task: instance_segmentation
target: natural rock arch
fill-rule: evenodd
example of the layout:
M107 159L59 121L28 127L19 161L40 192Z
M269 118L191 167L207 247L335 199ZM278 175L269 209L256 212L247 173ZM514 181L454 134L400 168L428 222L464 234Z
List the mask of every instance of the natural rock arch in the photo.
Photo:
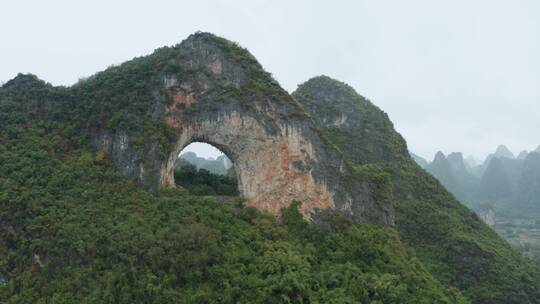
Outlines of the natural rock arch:
M203 142L213 145L225 153L231 160L235 167L240 193L246 200L248 204L275 214L295 200L303 203L304 209L308 212L319 209L335 208L334 197L325 183L315 181L311 171L315 155L311 142L302 135L300 130L293 126L279 126L276 134L268 134L263 125L251 116L234 112L229 113L215 113L216 117L199 121L195 120L186 125L181 127L175 148L168 158L161 175L160 184L164 186L174 186L173 168L176 157L180 151L193 142Z
M132 147L129 133L121 131L102 130L94 140L97 146L111 154L121 170L136 177L153 188L157 182L161 187L174 187L173 167L178 153L193 141L205 142L215 146L224 152L234 163L238 178L239 190L247 205L279 215L281 208L289 206L293 201L301 202L301 210L305 216L315 219L325 215L331 210L337 210L355 220L362 220L389 225L393 225L393 211L388 197L378 195L377 190L381 186L373 183L367 171L363 172L349 162L316 128L312 119L295 100L272 79L249 52L226 40L206 33L199 33L191 36L179 45L167 50L166 64L158 70L159 85L153 88L150 113L155 122L164 122L169 132L167 149L162 147L147 134L142 147ZM163 56L158 51L153 56Z

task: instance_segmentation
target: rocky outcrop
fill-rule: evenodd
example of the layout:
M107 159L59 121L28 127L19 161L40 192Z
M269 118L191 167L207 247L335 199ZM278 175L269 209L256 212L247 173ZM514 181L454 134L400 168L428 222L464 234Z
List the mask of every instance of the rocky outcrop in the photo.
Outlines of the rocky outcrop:
M33 77L19 76L0 88L0 98L5 106L19 108L30 126L33 117L46 116L47 125L39 125L40 132L49 132L49 124L57 126L51 130L61 130L61 134L54 134L59 153L68 154L81 147L86 151L88 140L99 150L94 159L90 153L84 154L84 162L94 162L97 171L111 161L123 172L153 189L163 186L174 186L172 168L177 152L191 141L208 142L218 147L235 162L241 190L248 205L277 214L279 209L297 200L301 201L304 215L314 220L321 220L337 211L354 220L390 225L394 222L394 205L396 211L395 230L399 237L432 274L445 285L457 288L473 303L533 303L537 298L538 272L472 212L457 202L434 177L418 166L410 157L405 141L394 129L386 114L347 85L326 77L317 77L300 86L292 98L266 73L249 53L232 43L209 34L196 34L177 46L157 50L152 55L135 59L97 74L69 88L53 87ZM349 237L349 232L335 236ZM378 251L366 248L368 254Z
M147 88L146 94L151 99L146 104L148 116L158 123L162 123L168 135L157 140L145 130L130 133L123 129L100 128L92 133L93 144L110 156L124 173L136 177L150 187L175 187L173 169L178 153L185 147L195 141L208 143L222 150L234 164L240 192L248 205L278 215L281 209L296 201L300 201L303 214L310 219L322 219L329 210L336 210L353 219L388 225L393 225L393 209L390 195L380 195L381 181L374 181L371 175L350 165L318 130L299 104L270 77L247 51L228 41L205 33L199 33L191 36L173 49L158 51L151 56L161 59L162 68L157 68L153 75L154 86ZM331 122L338 125L346 123L347 118L341 115Z
M496 222L495 213L493 206L489 204L482 204L478 212L479 216L482 220L486 224L491 227L495 226Z

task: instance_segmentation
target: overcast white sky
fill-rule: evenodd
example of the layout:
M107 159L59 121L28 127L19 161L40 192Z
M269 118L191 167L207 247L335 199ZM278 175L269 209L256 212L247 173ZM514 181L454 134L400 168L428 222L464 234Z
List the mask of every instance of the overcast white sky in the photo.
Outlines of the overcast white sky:
M55 85L70 85L80 77L88 76L107 67L151 52L157 47L179 43L196 30L209 31L238 42L252 52L269 72L291 93L297 85L316 75L325 74L346 82L389 114L397 129L407 139L410 150L430 159L437 150L445 152L460 151L480 158L493 151L499 143L504 143L515 153L524 149L531 150L540 144L540 0L447 0L295 1L290 0L202 1L105 1L101 0L85 1L2 1L0 5L0 81L5 82L20 72L30 72Z

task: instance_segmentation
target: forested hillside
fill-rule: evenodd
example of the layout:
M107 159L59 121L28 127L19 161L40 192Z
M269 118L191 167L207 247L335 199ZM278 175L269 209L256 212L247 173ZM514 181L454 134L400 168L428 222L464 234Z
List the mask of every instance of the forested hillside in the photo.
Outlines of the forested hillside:
M358 94L348 85L325 76L314 78L299 86L293 95L313 117L324 133L328 135L345 155L358 164L375 163L383 167L392 177L394 189L394 201L396 209L396 227L401 238L419 258L435 277L445 284L458 288L475 303L535 303L540 301L540 271L535 267L479 219L474 212L461 204L432 176L416 164L410 156L404 139L395 131L387 115L368 100Z
M136 182L120 174L103 154L95 152L63 123L61 115L55 119L41 119L39 113L31 114L22 100L11 100L4 95L0 99L0 224L0 303L318 303L468 303L457 291L440 284L404 246L395 231L361 223L353 223L337 216L325 231L304 221L295 205L283 211L282 219L278 221L272 216L243 206L241 198L224 203L213 197L193 196L185 190L163 190L157 194L148 192Z
M403 139L395 130L387 115L348 86L327 77L317 77L300 86L292 97L277 85L248 52L231 42L204 32L192 36L191 44L159 49L153 54L110 68L71 87L55 87L29 75L20 75L0 88L0 298L1 303L411 303L540 303L540 271L456 200L436 179L413 163ZM343 176L315 176L318 181L339 179L338 189L366 201L356 207L380 210L396 218L379 225L355 222L344 212L328 208L323 221L308 222L299 210L304 202L294 202L274 216L245 206L241 197L209 196L192 184L174 189L158 188L159 169L152 165L172 151L173 129L160 118L168 104L155 103L166 99L162 81L173 74L188 82L195 74L203 80L220 79L229 90L215 92L215 105L208 99L204 107L186 109L189 97L175 94L177 111L188 118L190 113L205 115L212 106L237 106L247 112L262 107L273 109L284 104L275 115L282 121L308 122L302 129L326 156L336 156L321 164L305 157L306 162L294 162L283 172L314 178L304 173L317 168L323 172L349 173ZM242 76L244 92L219 76L228 65L205 65L206 70L184 70L184 64L209 50L229 56L231 75ZM266 131L277 134L275 121L263 115ZM119 147L106 154L102 149L113 136ZM223 182L207 175L199 181L218 187ZM130 133L132 151L123 146L125 136L118 130ZM180 170L177 181L193 182L197 179L183 176ZM356 202L342 195L343 209ZM283 144L276 154L291 151ZM141 159L134 168L131 159ZM369 213L360 218L369 223Z

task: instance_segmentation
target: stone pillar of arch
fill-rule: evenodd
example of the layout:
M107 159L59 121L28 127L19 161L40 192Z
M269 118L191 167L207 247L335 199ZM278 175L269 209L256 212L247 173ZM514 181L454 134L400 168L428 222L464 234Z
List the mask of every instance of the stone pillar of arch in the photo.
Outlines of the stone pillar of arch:
M138 177L144 183L158 183L162 187L175 187L173 167L179 152L186 146L195 141L204 142L215 146L224 152L234 164L238 179L239 191L248 205L279 216L281 209L296 201L301 202L301 211L307 218L318 219L336 210L354 220L361 220L387 225L393 225L393 212L390 200L376 196L376 185L355 175L351 166L332 144L331 139L324 137L317 129L312 119L294 99L266 72L249 52L224 39L208 34L202 33L193 35L167 52L169 57L159 60L159 85L155 87L153 106L149 111L156 122L162 121L171 131L169 147L166 151L160 150L158 145L149 138L144 152L129 148L129 135L119 133L110 135L113 157L125 173ZM145 161L140 161L143 154Z

